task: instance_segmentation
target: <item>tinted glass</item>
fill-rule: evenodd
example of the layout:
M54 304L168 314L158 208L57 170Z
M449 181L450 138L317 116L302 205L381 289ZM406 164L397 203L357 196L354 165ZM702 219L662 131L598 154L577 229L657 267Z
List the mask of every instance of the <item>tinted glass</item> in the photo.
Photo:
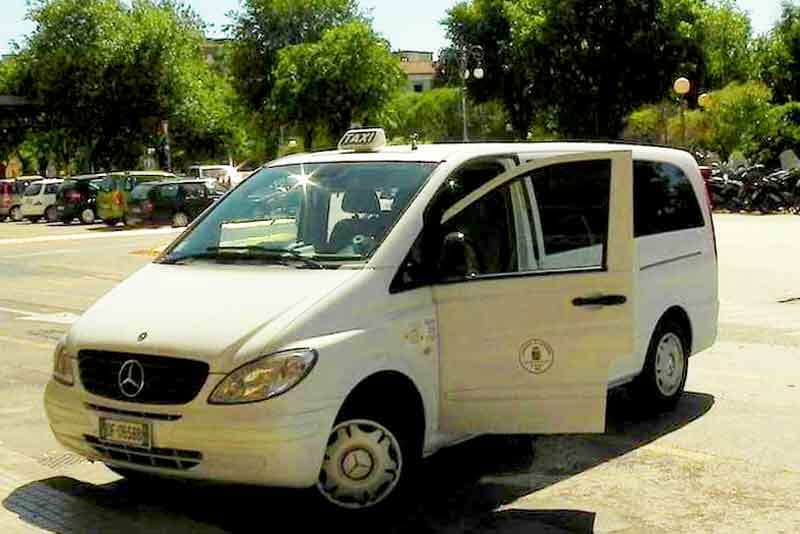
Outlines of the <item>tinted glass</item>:
M110 192L116 189L116 182L114 177L108 176L98 183L99 189L104 192Z
M636 237L645 236L705 226L703 216L695 193L690 181L679 167L670 164L648 161L635 161L634 166L634 232Z
M152 188L152 184L144 184L135 187L131 193L131 200L143 200L147 198L148 194Z
M447 237L442 261L439 268L445 279L516 272L518 268L513 208L509 183L490 192L471 204L444 224L444 233Z
M155 192L156 198L160 200L173 199L177 198L179 191L179 184L171 184L169 185L160 186L155 188Z
M535 171L531 176L540 223L544 249L541 267L548 269L564 269L602 266L608 230L611 162L606 160L576 162L556 165Z
M25 189L24 195L27 196L35 196L39 194L41 192L42 188L42 184L36 183L32 184Z
M184 184L182 187L182 192L186 199L201 199L205 197L205 186L202 184Z
M56 194L59 189L60 185L60 184L56 183L54 184L49 184L45 186L45 194Z

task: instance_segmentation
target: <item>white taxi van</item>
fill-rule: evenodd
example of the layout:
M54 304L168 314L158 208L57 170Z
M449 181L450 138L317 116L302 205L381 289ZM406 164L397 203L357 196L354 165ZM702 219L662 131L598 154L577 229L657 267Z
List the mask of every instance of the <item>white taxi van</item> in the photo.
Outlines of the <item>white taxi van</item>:
M337 151L290 156L261 168L196 220L158 259L122 283L89 309L56 347L53 378L46 388L46 410L55 436L66 447L127 477L142 474L310 489L337 507L361 509L391 502L403 491L418 460L449 444L483 433L579 433L604 432L607 390L626 383L639 403L660 411L673 407L683 392L690 355L711 347L717 331L717 262L711 214L697 164L689 154L669 149L619 145L558 143L441 145L386 147L382 129L348 132Z

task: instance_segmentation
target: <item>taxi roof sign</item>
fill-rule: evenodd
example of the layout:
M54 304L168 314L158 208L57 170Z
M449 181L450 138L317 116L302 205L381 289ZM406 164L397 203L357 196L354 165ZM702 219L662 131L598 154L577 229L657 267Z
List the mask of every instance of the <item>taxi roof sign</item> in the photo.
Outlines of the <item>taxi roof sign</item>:
M358 152L364 152L375 151L386 146L386 138L385 131L381 128L368 128L364 129L349 130L341 139L338 146L339 150L352 150Z

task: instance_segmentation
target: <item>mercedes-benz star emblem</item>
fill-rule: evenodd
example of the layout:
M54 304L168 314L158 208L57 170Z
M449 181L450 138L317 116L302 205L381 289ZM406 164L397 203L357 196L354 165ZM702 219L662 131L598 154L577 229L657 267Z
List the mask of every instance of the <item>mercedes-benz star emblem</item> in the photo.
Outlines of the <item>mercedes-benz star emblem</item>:
M345 475L352 480L358 481L366 479L371 473L373 469L374 463L372 456L366 450L360 449L356 449L346 454L342 461L342 469Z
M143 332L137 337L138 342L141 342L145 340L148 336L147 332Z
M124 362L118 374L118 385L121 393L129 398L137 397L141 392L144 386L144 370L141 364L135 360L129 360Z

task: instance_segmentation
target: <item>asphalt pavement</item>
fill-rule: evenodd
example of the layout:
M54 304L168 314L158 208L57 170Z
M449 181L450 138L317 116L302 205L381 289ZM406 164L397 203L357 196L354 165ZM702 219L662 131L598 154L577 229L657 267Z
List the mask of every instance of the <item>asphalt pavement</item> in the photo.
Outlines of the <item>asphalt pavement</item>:
M620 391L610 397L607 434L591 436L485 437L442 451L425 462L416 505L401 517L371 517L365 525L350 517L329 517L327 528L392 532L613 533L727 533L732 532L797 533L800 529L800 429L797 413L800 402L800 268L800 216L716 216L720 266L721 301L720 338L715 348L691 359L687 392L674 413L649 418L639 415ZM102 466L86 462L60 448L50 434L42 406L42 393L51 371L53 345L78 315L109 289L152 259L152 250L169 242L179 232L169 228L132 231L94 226L0 223L0 532L185 532L200 533L269 531L289 525L302 530L321 521L304 493L236 487L201 487L160 483L142 489L123 481Z

